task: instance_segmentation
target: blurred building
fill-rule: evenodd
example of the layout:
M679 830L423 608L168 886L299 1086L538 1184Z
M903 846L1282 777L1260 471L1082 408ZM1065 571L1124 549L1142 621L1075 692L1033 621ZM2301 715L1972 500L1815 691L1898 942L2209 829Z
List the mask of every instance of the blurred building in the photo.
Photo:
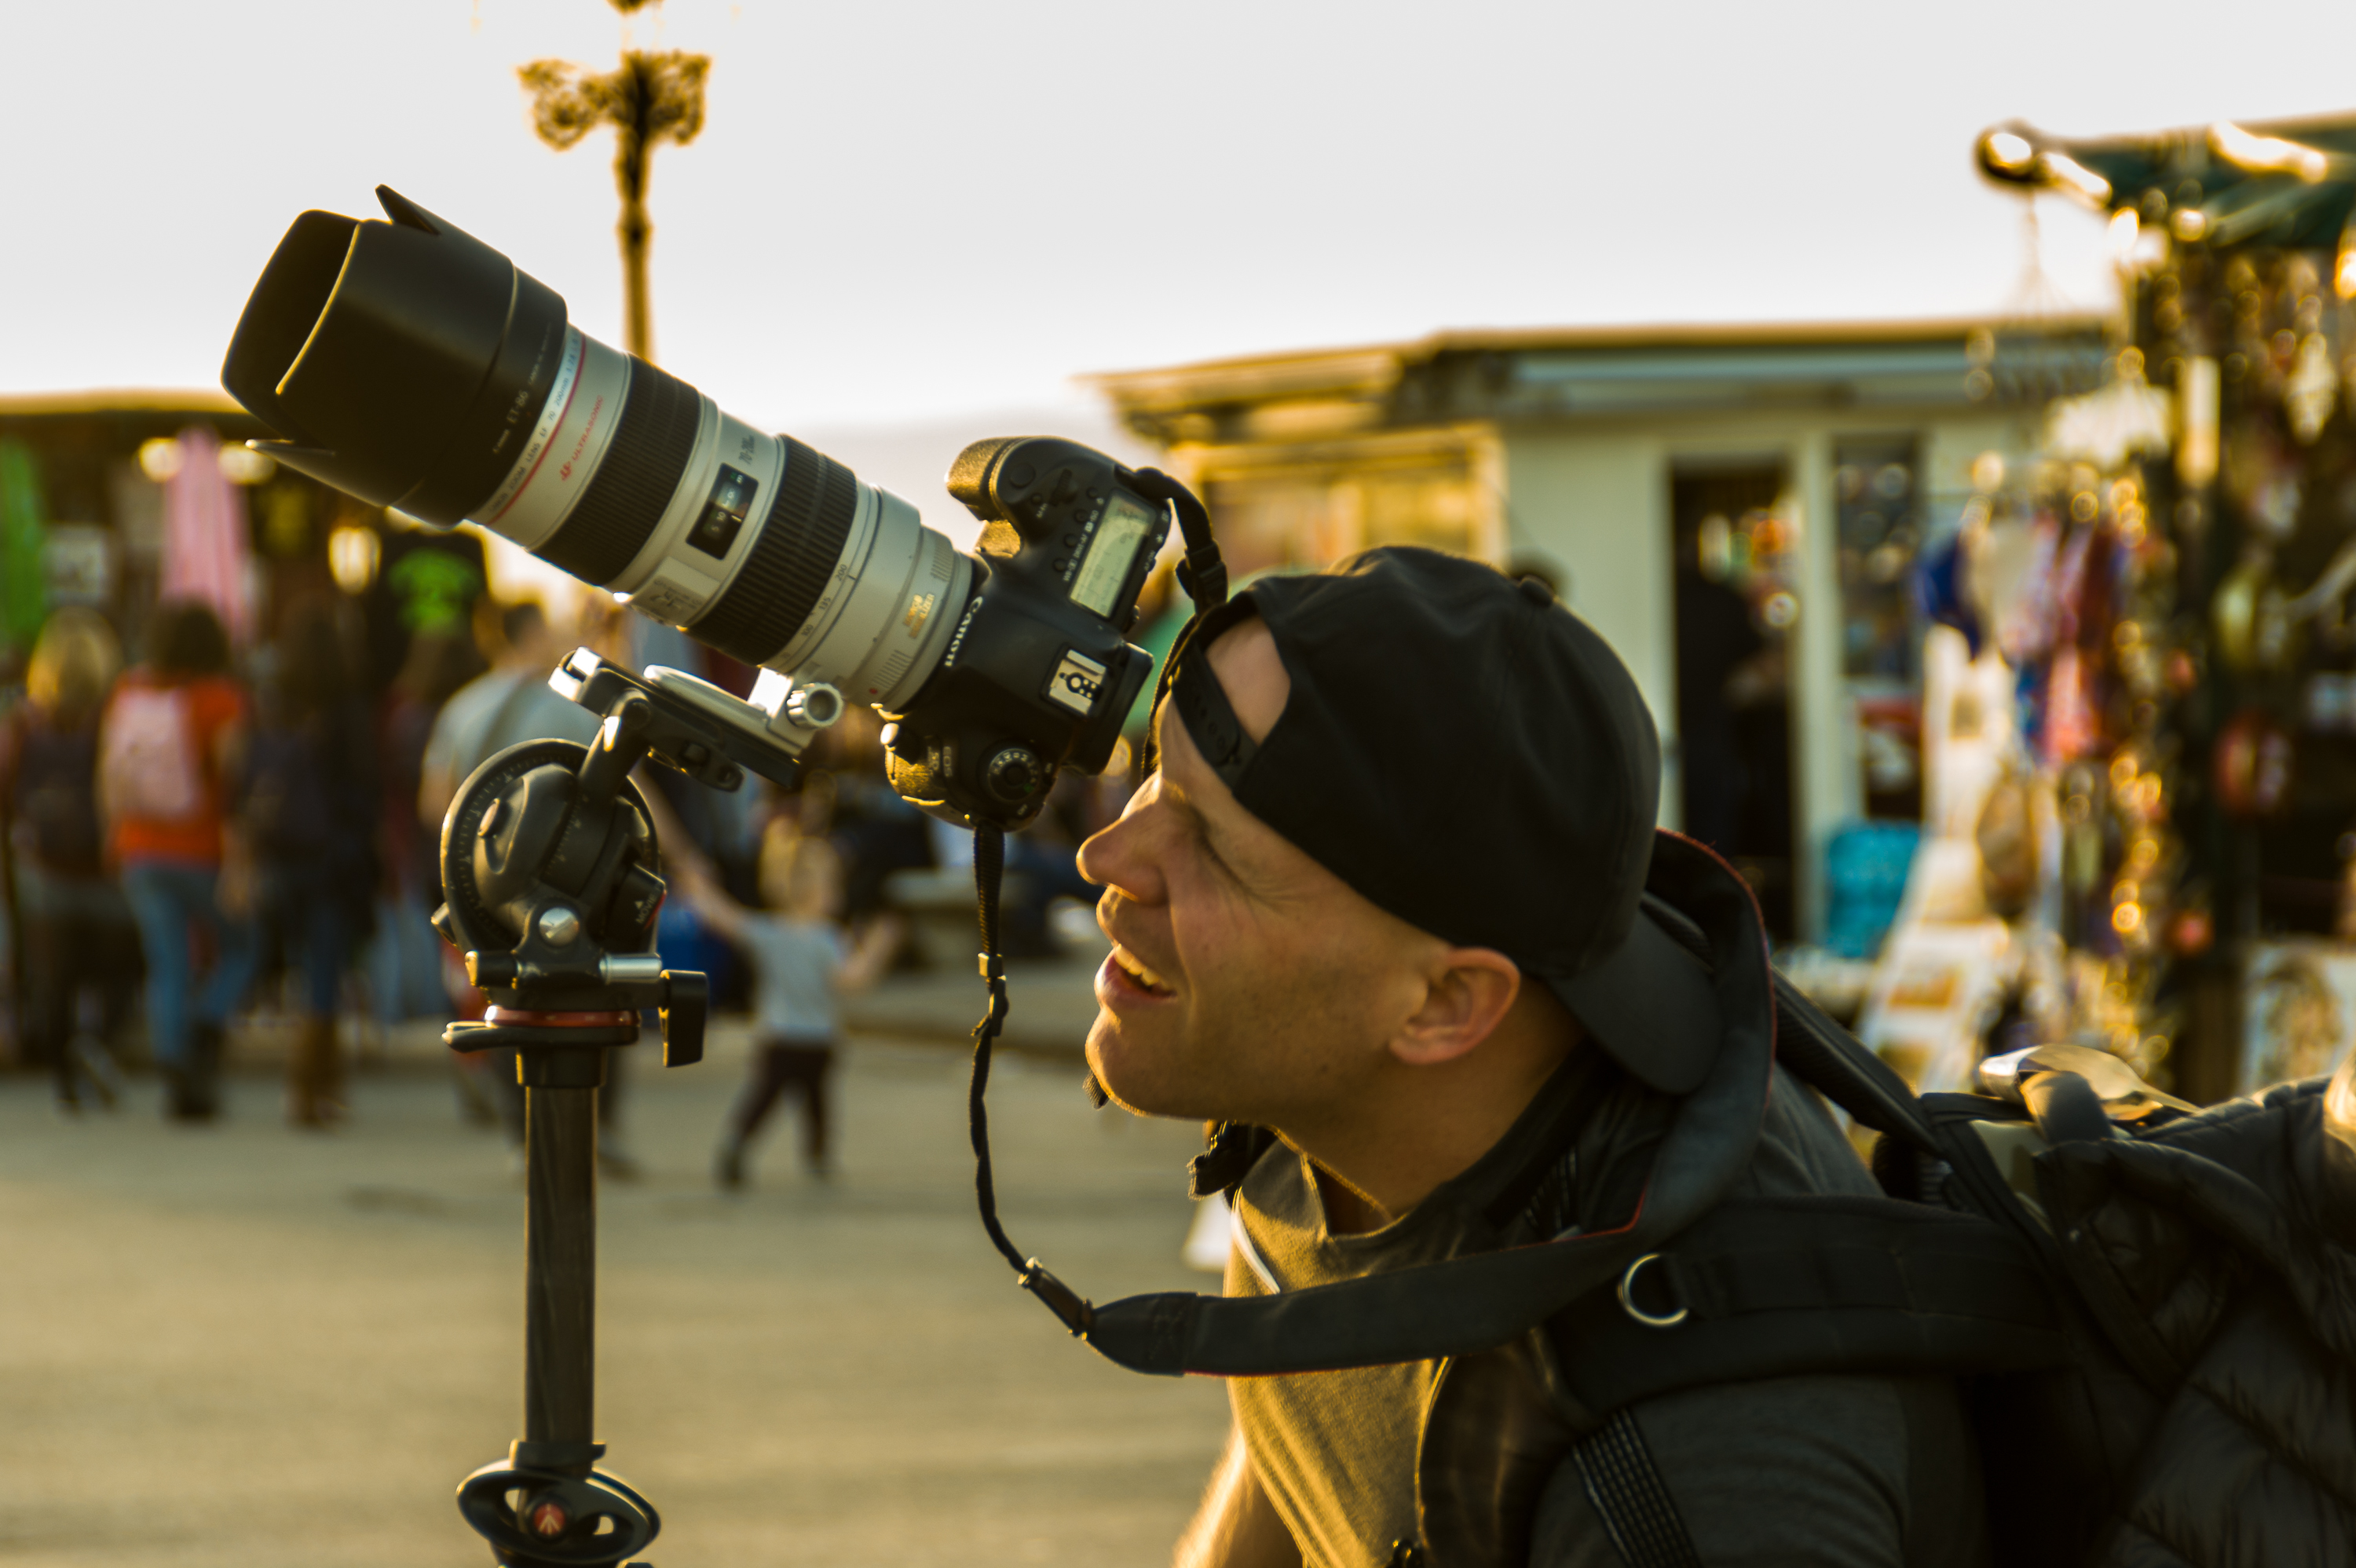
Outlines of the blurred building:
M116 389L0 398L0 544L5 544L6 624L0 625L0 665L24 653L46 612L64 604L85 605L109 616L136 656L147 613L164 592L194 592L213 602L242 647L269 639L292 604L321 596L348 600L354 635L366 646L365 671L373 686L390 679L416 632L467 633L469 615L489 576L483 545L475 536L429 530L353 499L244 448L245 440L273 434L223 394L206 390Z
M1405 344L1267 355L1092 378L1121 419L1205 498L1234 573L1313 568L1379 543L1420 543L1545 576L1625 657L1664 731L1663 823L1705 830L1750 877L1779 936L1813 935L1822 927L1824 847L1837 826L1861 817L1920 816L1921 619L1915 586L1923 560L1953 539L1970 496L2034 453L2046 400L2100 382L2106 344L2096 317L2044 320L1455 332Z

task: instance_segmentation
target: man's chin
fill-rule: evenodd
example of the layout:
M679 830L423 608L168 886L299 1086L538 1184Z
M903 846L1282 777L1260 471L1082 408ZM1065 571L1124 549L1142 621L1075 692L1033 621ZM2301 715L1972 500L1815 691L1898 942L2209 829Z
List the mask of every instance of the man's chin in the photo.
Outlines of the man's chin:
M1202 1113L1191 1106L1187 1086L1168 1082L1167 1055L1153 1052L1108 1012L1100 1011L1091 1029L1085 1048L1086 1059L1098 1083L1113 1102L1133 1114L1145 1116L1202 1119Z

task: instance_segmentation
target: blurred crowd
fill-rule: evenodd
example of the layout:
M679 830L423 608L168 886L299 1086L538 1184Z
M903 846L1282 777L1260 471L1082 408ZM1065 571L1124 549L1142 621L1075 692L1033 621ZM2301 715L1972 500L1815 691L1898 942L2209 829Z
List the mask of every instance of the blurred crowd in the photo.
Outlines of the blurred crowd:
M269 632L241 651L213 608L195 598L163 601L128 639L97 611L69 606L48 614L15 678L0 684L0 867L9 961L0 1063L44 1074L61 1117L114 1109L151 1072L167 1121L202 1125L221 1116L223 1060L273 1038L284 1048L286 1118L301 1128L327 1129L354 1114L354 1049L406 1022L479 1016L485 1001L434 929L442 816L476 766L510 745L542 738L590 741L598 719L549 689L547 674L575 642L629 667L670 664L744 693L754 674L596 594L562 627L533 601L500 604L486 595L407 637L388 681L354 600L328 592L290 603ZM799 1108L805 1164L822 1178L831 1161L828 1098L843 996L925 961L910 923L972 906L969 839L907 805L884 780L877 717L861 709L820 738L793 794L758 781L723 795L654 766L638 775L655 810L673 895L663 908L658 943L669 965L710 973L717 1008L749 1011L756 1040L752 1075L719 1138L713 1175L723 1187L744 1183L754 1142L780 1103ZM1128 787L1119 767L1101 779L1066 778L1039 824L1010 841L1006 946L1017 957L1052 954L1055 901L1093 897L1073 865L1077 843L1120 810ZM521 1145L521 1102L511 1063L487 1052L452 1058L458 1114ZM618 1070L601 1101L601 1162L611 1176L636 1168L618 1130L627 1091Z

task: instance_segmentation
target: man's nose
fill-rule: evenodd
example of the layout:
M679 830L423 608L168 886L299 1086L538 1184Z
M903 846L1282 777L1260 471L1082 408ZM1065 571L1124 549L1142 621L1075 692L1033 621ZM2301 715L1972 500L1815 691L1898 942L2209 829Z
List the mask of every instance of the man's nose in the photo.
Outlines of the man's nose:
M1122 826L1119 821L1089 836L1080 846L1076 858L1076 867L1083 878L1099 887L1111 885L1109 867L1106 864L1109 852L1105 847L1108 837Z
M1093 884L1115 889L1140 901L1151 901L1150 884L1156 884L1141 813L1133 811L1087 838L1078 850L1077 866L1081 875Z

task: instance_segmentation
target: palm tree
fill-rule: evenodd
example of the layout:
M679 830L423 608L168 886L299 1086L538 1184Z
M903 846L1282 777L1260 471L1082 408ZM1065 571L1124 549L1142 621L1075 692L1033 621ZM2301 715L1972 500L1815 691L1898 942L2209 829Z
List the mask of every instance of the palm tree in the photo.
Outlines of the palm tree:
M625 48L617 70L603 74L562 59L539 59L519 69L519 77L531 97L535 132L544 143L560 151L572 147L602 124L611 123L616 132L616 178L622 204L618 229L625 278L625 336L627 351L651 362L653 355L647 259L652 227L645 200L653 146L665 140L684 145L701 130L709 57L682 51L650 51ZM625 15L641 8L648 0L609 0Z

